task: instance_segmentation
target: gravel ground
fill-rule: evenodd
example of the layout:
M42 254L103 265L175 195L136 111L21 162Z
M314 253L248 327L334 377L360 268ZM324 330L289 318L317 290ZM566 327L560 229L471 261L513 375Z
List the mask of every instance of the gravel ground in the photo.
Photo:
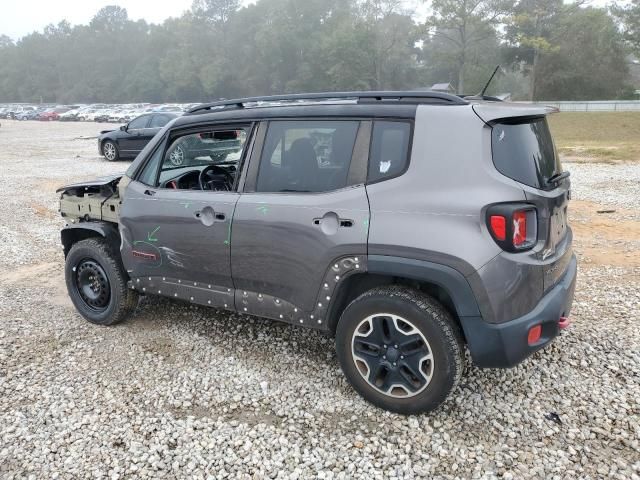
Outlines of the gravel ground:
M585 255L582 248L597 246L600 227L583 211L583 238L577 235L575 247L582 262L572 317L575 323L554 344L511 370L480 370L469 365L463 382L441 409L430 415L404 417L384 412L365 403L348 385L340 372L332 341L317 332L155 298L144 299L134 319L116 327L102 328L88 324L73 310L65 291L55 187L67 182L125 170L129 162L107 163L97 156L95 140L76 140L77 136L96 135L99 125L3 121L0 131L0 188L4 205L0 210L0 441L0 478L23 478L461 478L640 479L640 270L638 254L612 266ZM573 164L574 198L585 205L626 207L624 220L638 226L640 165Z

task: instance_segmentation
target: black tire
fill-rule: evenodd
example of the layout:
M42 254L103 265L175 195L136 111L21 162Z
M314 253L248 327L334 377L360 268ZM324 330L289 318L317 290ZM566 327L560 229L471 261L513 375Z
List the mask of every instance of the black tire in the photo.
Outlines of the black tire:
M439 302L422 292L400 286L388 286L373 289L364 293L349 304L342 314L337 327L336 336L337 355L343 371L349 382L364 399L383 409L402 414L415 414L429 412L437 408L457 385L463 372L464 364L464 349L461 335L452 317ZM402 342L405 338L410 345L405 349L400 345L386 345L393 332L375 325L387 324L389 320L397 328L395 334ZM389 383L396 384L399 379L406 384L383 391ZM373 372L377 370L384 372L371 383ZM413 374L417 371L408 362L417 361L419 377ZM379 347L370 344L385 343ZM419 351L417 357L411 352ZM367 340L358 343L358 338ZM422 345L421 350L416 350L418 345ZM424 368L430 371L425 374Z
M101 238L90 238L78 242L72 246L67 256L65 266L65 279L69 295L74 305L80 314L91 323L102 325L112 325L123 321L133 314L138 303L139 296L137 292L127 288L127 276L119 258L114 253L105 240ZM86 285L88 280L92 285Z
M120 157L119 156L119 151L117 146L112 140L107 140L103 142L101 150L104 157L107 161L118 161Z

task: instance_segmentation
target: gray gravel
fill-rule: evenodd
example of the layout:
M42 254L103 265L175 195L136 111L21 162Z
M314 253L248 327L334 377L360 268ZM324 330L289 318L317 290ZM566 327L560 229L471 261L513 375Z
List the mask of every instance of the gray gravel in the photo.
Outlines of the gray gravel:
M611 206L617 206L627 208L632 208L640 210L640 169L638 163L601 164L597 163L565 163L564 167L571 172L573 197L592 201Z
M73 309L65 293L55 187L68 181L126 170L128 162L106 163L97 156L95 141L73 140L76 136L96 134L101 125L3 121L0 131L0 187L3 203L0 212L0 478L349 478L568 478L640 479L640 271L637 267L581 266L572 327L549 348L512 370L480 370L469 366L462 384L440 410L430 415L407 417L386 413L365 403L348 385L340 372L332 341L318 333L268 321L201 308L157 298L144 299L135 318L118 327L102 328L87 324ZM575 198L638 208L638 189L630 182L610 179L640 178L640 165L580 165L572 167Z

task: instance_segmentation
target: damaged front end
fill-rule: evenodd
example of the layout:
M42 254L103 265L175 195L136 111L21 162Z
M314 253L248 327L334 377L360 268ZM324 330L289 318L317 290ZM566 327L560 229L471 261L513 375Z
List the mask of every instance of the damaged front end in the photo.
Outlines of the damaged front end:
M119 185L124 177L120 174L110 176L87 182L76 183L59 188L55 191L60 194L60 214L71 223L86 221L102 221L118 224L120 204Z

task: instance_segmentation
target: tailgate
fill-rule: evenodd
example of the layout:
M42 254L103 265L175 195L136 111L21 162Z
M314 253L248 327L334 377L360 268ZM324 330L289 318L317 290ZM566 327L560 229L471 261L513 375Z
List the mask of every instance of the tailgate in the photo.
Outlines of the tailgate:
M546 239L543 249L539 254L543 270L543 287L545 292L556 285L566 271L572 256L572 232L568 224L568 206L570 195L570 184L567 179L561 186L551 192L535 193L526 192L528 200L537 205L540 216L539 221L541 237Z
M539 250L539 243L535 254L543 271L543 288L545 292L555 285L563 275L571 259L572 253L571 248L572 234L567 222L567 209L570 196L570 181L567 173L563 172L546 118L547 109L538 107L518 106L513 105L505 106L499 105L476 105L474 110L492 129L492 156L494 165L497 171L521 184L528 202L536 206L538 222L538 241L543 243L543 248Z

